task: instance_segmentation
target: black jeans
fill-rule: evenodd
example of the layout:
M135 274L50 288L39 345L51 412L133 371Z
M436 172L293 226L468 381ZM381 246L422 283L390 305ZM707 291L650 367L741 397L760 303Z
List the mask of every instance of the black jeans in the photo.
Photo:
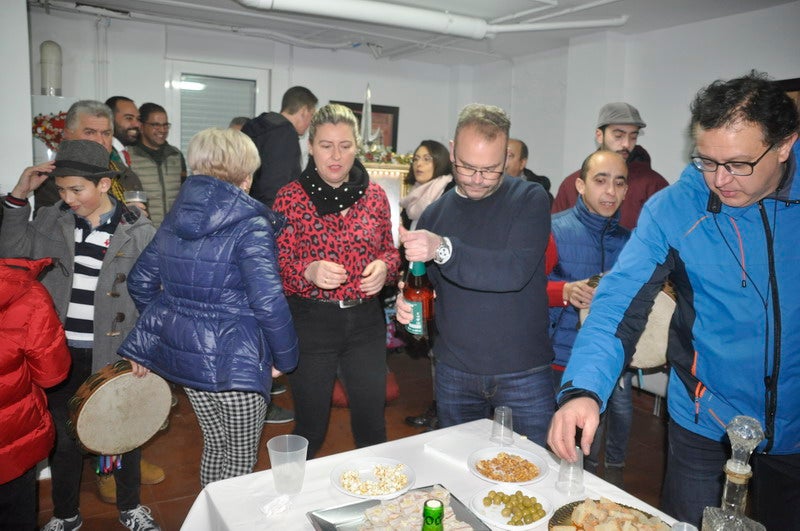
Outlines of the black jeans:
M63 382L47 391L48 405L56 427L56 443L50 458L52 477L52 498L54 506L54 516L63 519L70 518L79 513L79 498L84 452L67 428L67 422L69 418L68 401L91 373L92 361L92 349L70 348L72 364L68 378ZM140 465L141 453L139 448L122 455L122 467L113 471L117 489L117 506L120 511L132 509L139 505L140 485Z
M800 454L782 455L771 455L755 453L751 462L753 471L750 490L752 494L753 508L753 518L765 525L768 531L779 530L797 529L798 523L798 508L800 504Z
M691 523L699 528L703 510L706 506L719 507L723 490L724 476L723 468L730 455L730 444L711 440L689 431L670 420L669 427L669 443L667 459L667 469L662 496L662 510L679 520ZM752 518L765 525L768 531L797 529L797 509L800 504L800 454L782 455L770 455L754 453L751 461L753 476L750 486L752 497Z
M309 439L308 458L313 458L324 442L329 422L333 385L339 372L348 395L351 413L351 428L357 448L386 442L386 434L384 413L386 386L386 328L385 319L377 298L351 308L342 309L335 304L294 297L288 299L299 341L300 358L297 369L289 375L295 407L296 423L294 433Z
M36 467L34 466L19 477L0 485L0 529L7 531L32 531L36 529L37 514L36 509Z

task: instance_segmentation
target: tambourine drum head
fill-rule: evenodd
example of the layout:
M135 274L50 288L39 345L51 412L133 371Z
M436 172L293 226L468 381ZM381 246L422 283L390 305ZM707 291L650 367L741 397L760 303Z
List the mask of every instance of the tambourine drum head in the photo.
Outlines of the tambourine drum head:
M142 445L155 435L168 416L171 403L171 392L166 381L153 373L139 379L129 372L114 376L95 388L93 392L85 399L75 420L75 431L82 445L90 452L106 455L113 455L128 452Z

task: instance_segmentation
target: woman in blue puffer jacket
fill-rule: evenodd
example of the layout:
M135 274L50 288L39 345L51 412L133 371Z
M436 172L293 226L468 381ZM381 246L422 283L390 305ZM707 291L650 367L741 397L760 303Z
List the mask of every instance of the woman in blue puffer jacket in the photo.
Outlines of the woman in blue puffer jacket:
M205 439L200 472L202 485L251 472L256 460L272 378L297 367L298 342L279 274L275 239L285 219L248 195L253 173L261 163L255 146L247 136L235 130L209 129L197 133L188 146L188 163L193 175L184 183L176 201L155 236L132 269L128 279L128 289L141 315L133 331L129 334L118 353L132 362L136 373L151 370L173 382L183 385L197 416Z

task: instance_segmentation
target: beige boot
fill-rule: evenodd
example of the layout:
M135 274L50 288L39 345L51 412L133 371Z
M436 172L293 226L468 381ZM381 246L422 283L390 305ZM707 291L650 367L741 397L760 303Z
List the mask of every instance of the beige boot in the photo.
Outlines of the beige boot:
M100 498L107 503L116 503L116 484L113 474L97 475L97 482ZM165 473L163 469L158 466L141 459L140 466L141 480L141 484L157 484L161 482L165 479Z

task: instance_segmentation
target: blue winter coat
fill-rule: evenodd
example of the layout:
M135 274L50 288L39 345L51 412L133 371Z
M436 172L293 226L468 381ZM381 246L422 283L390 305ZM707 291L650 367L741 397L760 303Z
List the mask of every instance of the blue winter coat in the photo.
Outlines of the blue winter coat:
M189 178L183 185L176 201L150 244L141 255L128 277L128 289L142 316L119 350L120 355L138 362L169 380L191 388L213 392L233 390L258 392L269 398L272 365L285 372L295 369L298 359L298 341L280 278L274 239L285 220L235 186L212 177L197 175Z
M552 218L551 229L556 245L558 256L557 263L547 279L551 281L573 281L586 279L594 275L607 272L613 266L630 235L630 231L619 224L620 209L610 219L590 212L579 195L574 208L555 214ZM579 319L578 311L574 306L569 305L550 308L550 333L555 355L554 364L566 367L577 334Z
M677 306L671 324L667 355L672 367L668 391L670 418L686 429L707 438L722 442L725 426L735 415L747 415L759 420L768 438L758 449L776 454L800 453L800 266L800 172L797 165L800 142L795 143L787 163L784 185L778 192L750 206L737 208L721 205L718 214L709 210L709 191L701 173L689 164L678 182L655 194L644 206L637 227L609 275L604 276L592 304L592 311L578 334L563 380L565 387L559 399L580 389L594 393L606 403L624 363L630 360L653 300L669 274L676 288Z

